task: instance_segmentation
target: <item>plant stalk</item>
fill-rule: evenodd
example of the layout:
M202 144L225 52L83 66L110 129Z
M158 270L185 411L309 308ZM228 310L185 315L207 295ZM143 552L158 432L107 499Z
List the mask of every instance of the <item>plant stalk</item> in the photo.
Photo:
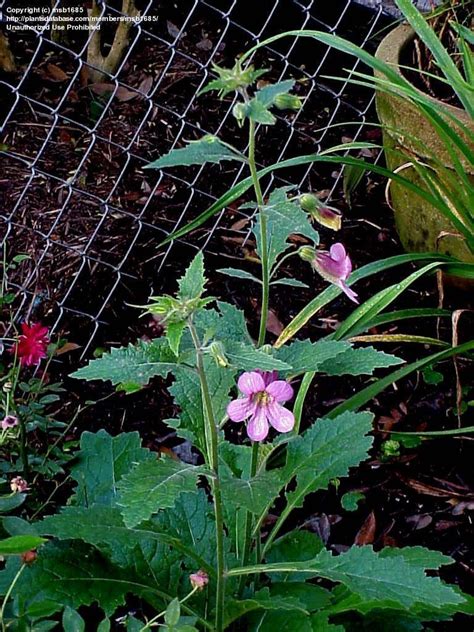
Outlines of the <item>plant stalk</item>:
M262 210L264 205L264 201L257 170L255 158L255 145L256 139L255 126L255 122L250 118L249 125L249 137L248 160L252 181L256 197L260 221L260 234L261 248L262 252L260 254L262 269L262 291L261 314L258 341L257 346L259 347L263 345L265 341L269 302L269 296L270 274L268 256L267 219L265 214Z
M216 529L217 573L216 598L216 609L215 628L216 632L223 632L224 618L225 578L226 573L224 549L224 526L221 487L219 476L218 459L218 440L217 427L212 406L212 402L204 366L202 348L195 328L190 319L188 324L196 351L196 361L201 387L205 420L206 440L208 459L208 464L214 475L211 482L214 506Z
M14 577L4 597L3 603L0 612L0 621L2 632L6 632L7 627L4 620L4 613L6 605L9 600L13 590L22 573L26 567L26 564L22 564L18 571Z

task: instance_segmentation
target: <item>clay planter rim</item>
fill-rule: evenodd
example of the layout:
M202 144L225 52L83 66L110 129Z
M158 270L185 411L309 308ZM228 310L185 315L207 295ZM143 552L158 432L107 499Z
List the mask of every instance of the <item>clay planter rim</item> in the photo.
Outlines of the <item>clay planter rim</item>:
M408 81L417 92L425 97L434 104L439 105L456 117L466 126L472 126L473 123L471 118L466 111L462 108L445 103L418 89L403 75L399 66L400 60L400 56L405 47L413 40L416 34L410 24L402 23L387 34L378 47L375 56L382 61L390 65L392 69L401 77ZM376 70L373 72L378 77L383 77L383 74Z
M396 117L393 112L389 117L385 116L381 117L381 121L385 126L385 132L412 152L429 161L434 155L448 167L452 165L452 159L446 146L429 120L421 115L416 105L403 97L394 95L381 90L376 90L378 102L392 103L391 109L394 110L393 103L400 103ZM414 37L415 33L411 26L407 24L402 24L397 27L384 38L376 52L376 57L388 64L401 77L405 78L399 66L401 53ZM474 134L474 122L468 113L462 108L447 104L423 92L411 84L414 90L427 99L436 107L440 113L447 112L446 121L464 141L466 145L472 145L472 140L462 127ZM458 156L466 172L474 175L474 167L466 156ZM416 129L416 136L421 143L409 138L413 134ZM385 77L380 71L375 71L375 77ZM398 113L402 107L405 116L399 117ZM452 119L459 121L460 126L456 125ZM423 145L427 148L424 152Z

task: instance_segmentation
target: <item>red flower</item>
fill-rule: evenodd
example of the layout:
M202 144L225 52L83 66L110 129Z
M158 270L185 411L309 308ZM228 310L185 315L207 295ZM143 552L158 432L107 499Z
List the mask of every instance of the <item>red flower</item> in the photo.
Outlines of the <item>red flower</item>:
M26 323L21 323L22 335L18 336L18 341L12 350L20 360L21 366L31 366L38 365L42 359L47 356L47 347L49 343L48 333L48 329L39 323L34 323L30 325Z

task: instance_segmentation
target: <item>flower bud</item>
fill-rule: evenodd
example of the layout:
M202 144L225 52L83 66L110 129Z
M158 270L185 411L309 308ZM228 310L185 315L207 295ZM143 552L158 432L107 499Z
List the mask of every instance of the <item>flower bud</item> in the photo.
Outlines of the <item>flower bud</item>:
M13 385L11 381L6 381L3 386L2 389L4 393L8 393L12 391Z
M240 102L235 104L233 108L232 113L235 119L237 120L239 127L242 127L247 114L247 108L245 104Z
M302 108L301 98L295 95L285 93L277 96L274 101L274 105L280 110L290 110L297 111Z
M23 478L18 476L19 477L14 477L10 482L10 487L13 493L22 493L28 490L29 488L27 483Z
M23 563L28 564L32 564L37 558L37 553L35 550L31 550L22 554L21 557Z
M209 346L209 352L216 362L217 365L223 368L229 366L229 362L225 354L223 344L217 341L213 341Z
M313 194L308 193L302 195L300 198L300 202L301 208L311 216L311 219L332 230L340 230L342 217L340 211L336 208L325 205Z
M298 253L301 259L312 264L314 264L313 263L315 259L316 253L315 249L309 246L302 246L298 251Z
M200 570L195 573L191 574L189 577L190 582L193 588L196 588L202 591L207 584L208 584L209 580L208 574L204 570Z

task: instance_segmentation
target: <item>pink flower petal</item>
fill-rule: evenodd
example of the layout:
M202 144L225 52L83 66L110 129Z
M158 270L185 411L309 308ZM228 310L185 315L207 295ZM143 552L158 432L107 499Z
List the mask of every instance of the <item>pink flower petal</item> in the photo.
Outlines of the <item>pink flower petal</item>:
M238 381L238 387L241 392L246 395L249 396L253 395L259 392L264 391L265 387L265 383L263 377L257 372L244 372L240 377Z
M260 374L262 377L264 381L265 386L269 385L269 384L278 379L278 373L276 370L270 371L262 371L258 369L258 370L255 371Z
M266 392L273 396L277 402L284 402L290 400L293 396L293 389L289 383L283 380L276 380L270 384L265 388Z
M247 433L249 437L252 441L263 441L267 437L269 429L265 408L261 406L257 406L256 410L254 414L250 420L247 426Z
M338 242L338 243L333 244L330 249L330 254L331 258L335 261L343 261L346 257L346 252L345 248L343 244Z
M273 402L268 405L266 410L268 418L268 420L273 427L279 432L285 433L290 431L294 428L295 421L293 413L276 402Z
M341 282L337 284L343 291L348 297L351 300L357 304L359 304L359 302L357 298L358 294L354 292L351 288L349 288L345 282L341 281Z
M227 408L227 414L232 421L237 422L241 422L248 418L255 410L255 406L250 399L251 398L245 397L247 398L236 399L230 402Z

